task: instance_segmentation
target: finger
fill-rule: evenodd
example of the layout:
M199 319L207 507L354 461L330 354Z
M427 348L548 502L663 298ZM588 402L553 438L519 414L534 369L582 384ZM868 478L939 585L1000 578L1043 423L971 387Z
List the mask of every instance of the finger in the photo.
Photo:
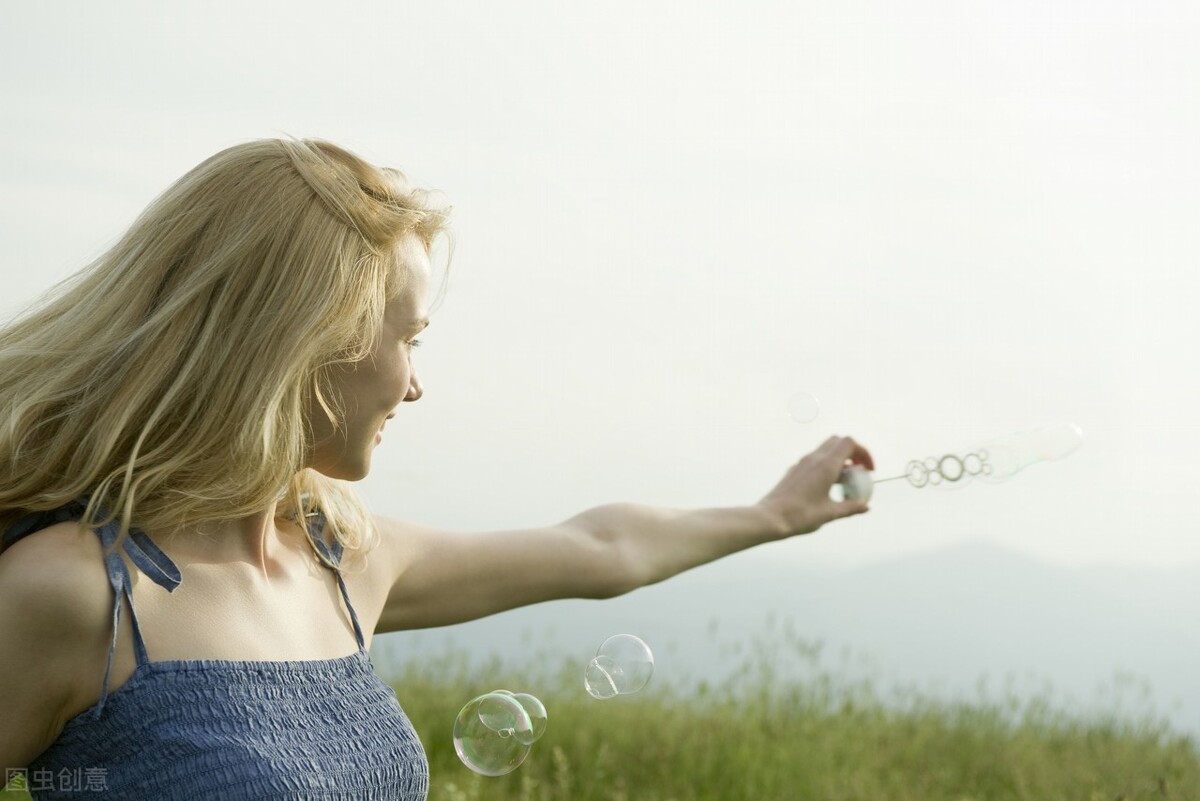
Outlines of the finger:
M835 503L835 507L837 511L838 518L842 518L866 513L870 510L867 502L860 500L847 500Z
M835 452L843 461L861 465L872 471L875 469L872 457L867 449L850 437L842 437Z
M814 455L822 456L835 454L838 449L843 438L837 435L834 435L829 438L813 451Z

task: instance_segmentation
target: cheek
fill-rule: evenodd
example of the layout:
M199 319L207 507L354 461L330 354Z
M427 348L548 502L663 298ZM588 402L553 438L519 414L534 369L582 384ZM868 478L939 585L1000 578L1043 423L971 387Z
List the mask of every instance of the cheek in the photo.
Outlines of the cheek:
M356 416L371 420L380 413L391 412L408 394L411 378L411 362L407 346L400 342L397 346L379 347L372 358L360 364L353 377L351 389L356 399Z
M389 354L388 362L380 364L377 385L386 402L393 405L407 394L411 377L411 363L407 353L403 349Z

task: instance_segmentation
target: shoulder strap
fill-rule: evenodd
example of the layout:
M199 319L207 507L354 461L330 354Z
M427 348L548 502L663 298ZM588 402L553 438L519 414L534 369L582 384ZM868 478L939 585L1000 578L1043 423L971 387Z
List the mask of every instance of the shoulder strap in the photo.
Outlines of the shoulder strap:
M126 564L119 552L112 547L119 531L119 522L114 521L95 530L104 548L104 559L109 582L114 592L112 619L112 635L100 697L93 715L98 718L107 698L113 658L117 643L118 629L123 598L128 602L134 639L135 656L139 667L150 661L140 629L131 590L131 578ZM152 580L169 591L173 591L181 582L179 570L163 552L142 531L132 531L122 546L136 566ZM82 519L87 504L82 500L72 502L58 509L32 513L23 517L4 532L3 540L5 547L30 534L58 523Z
M319 512L312 512L305 516L305 526L316 550L332 565L341 593L350 616L359 649L365 650L365 640L355 611L351 603L347 589L340 570L340 565L344 550L340 542L335 537L331 545L326 543L324 533L326 526L326 518Z

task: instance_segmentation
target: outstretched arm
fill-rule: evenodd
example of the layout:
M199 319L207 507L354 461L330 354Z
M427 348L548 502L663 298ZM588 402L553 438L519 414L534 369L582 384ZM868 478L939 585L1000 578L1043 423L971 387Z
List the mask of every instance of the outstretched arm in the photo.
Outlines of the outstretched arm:
M828 494L847 462L874 468L868 452L848 437L834 437L792 466L769 493L752 506L695 510L672 510L627 503L598 506L551 527L486 533L464 533L440 531L386 518L377 519L384 542L380 553L390 570L390 589L376 632L444 625L475 619L516 607L559 598L601 598L614 596L661 580L752 546L810 532L830 521L868 511L863 501L832 501Z

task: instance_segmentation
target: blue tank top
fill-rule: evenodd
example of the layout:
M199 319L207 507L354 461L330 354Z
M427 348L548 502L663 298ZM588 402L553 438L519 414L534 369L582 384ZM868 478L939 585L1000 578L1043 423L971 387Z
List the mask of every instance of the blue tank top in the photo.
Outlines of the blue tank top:
M135 799L139 801L249 801L305 799L375 801L418 801L427 797L429 769L421 743L391 688L375 674L340 570L334 571L360 647L351 656L313 661L150 660L138 625L126 563L116 551L106 551L107 574L114 593L112 642L98 703L68 721L59 738L28 766L27 779L33 799ZM170 591L182 582L177 566L142 532L135 532L123 543L126 554L151 580ZM129 680L110 694L108 690L123 595L129 605L137 666ZM27 515L3 533L4 546L52 524L83 518L84 504L77 502L58 510ZM324 519L315 515L306 526L314 546L336 566L343 556L340 542L327 547L323 537ZM96 530L106 549L116 540L117 523Z

